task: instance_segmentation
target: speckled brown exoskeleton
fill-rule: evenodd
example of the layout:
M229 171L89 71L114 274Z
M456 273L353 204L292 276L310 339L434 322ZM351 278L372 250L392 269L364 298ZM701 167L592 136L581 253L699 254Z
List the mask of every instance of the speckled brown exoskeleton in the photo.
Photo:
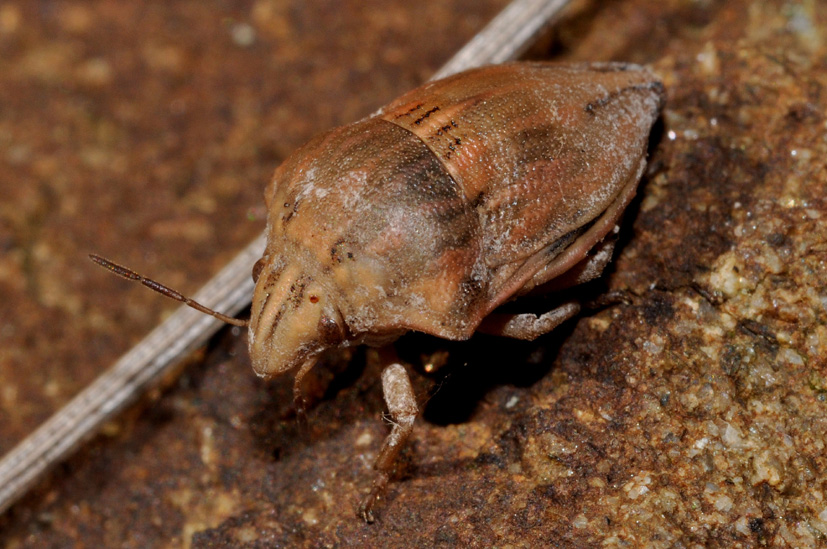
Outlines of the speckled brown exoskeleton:
M268 215L266 252L252 269L256 283L249 322L214 313L224 321L249 326L249 349L255 373L268 377L296 370L295 399L301 404L300 382L325 349L362 344L384 346L411 329L451 340L465 340L478 331L529 340L548 332L579 311L577 302L566 302L543 315L498 312L498 306L525 295L560 291L599 276L611 256L617 222L633 196L646 163L647 137L663 103L663 87L651 72L639 66L616 63L575 64L516 63L475 69L427 84L400 97L367 119L320 134L290 156L277 170L265 194ZM390 360L382 375L383 391L394 425L376 461L378 476L358 512L370 522L374 503L385 488L396 457L411 433L418 408L406 371L398 362ZM139 280L167 295L193 305L190 299L95 255L97 261L120 275Z

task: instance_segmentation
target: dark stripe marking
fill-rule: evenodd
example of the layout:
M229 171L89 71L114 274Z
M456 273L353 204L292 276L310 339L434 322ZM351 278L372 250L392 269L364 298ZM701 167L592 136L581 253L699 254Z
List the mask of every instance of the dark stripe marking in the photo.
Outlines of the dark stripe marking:
M440 110L441 109L437 106L427 111L418 119L414 121L414 125L419 125L432 114Z

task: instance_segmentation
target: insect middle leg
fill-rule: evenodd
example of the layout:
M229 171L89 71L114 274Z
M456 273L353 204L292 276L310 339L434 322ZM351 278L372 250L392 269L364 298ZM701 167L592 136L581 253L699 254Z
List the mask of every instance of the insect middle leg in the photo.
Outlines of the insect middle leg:
M497 313L490 314L480 325L476 330L483 333L530 341L553 330L565 321L577 314L580 310L580 304L576 302L567 302L539 316L532 313L517 314Z
M568 301L541 315L527 314L490 313L477 328L479 332L529 341L552 331L561 324L581 311L580 302ZM600 276L612 257L619 227L615 226L613 231L593 248L583 259L561 275L551 280L546 281L534 288L531 292L539 294L559 292L592 280ZM540 270L534 278L544 280L544 272Z
M386 439L374 465L378 473L370 492L362 502L359 508L359 514L367 523L374 522L373 507L385 489L392 473L397 457L404 446L413 429L415 419L418 414L418 408L408 375L404 367L396 361L385 368L382 374L383 393L390 415L393 426L391 432Z

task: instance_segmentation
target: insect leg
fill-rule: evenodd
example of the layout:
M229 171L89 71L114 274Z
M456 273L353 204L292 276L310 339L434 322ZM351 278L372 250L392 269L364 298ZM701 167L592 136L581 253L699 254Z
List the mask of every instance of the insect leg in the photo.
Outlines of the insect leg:
M550 332L565 321L577 314L581 310L578 302L567 302L539 316L532 313L518 314L493 313L486 317L476 331L484 333L531 341L542 335Z
M532 340L551 331L580 311L580 304L572 301L560 305L554 309L541 315L493 313L488 315L477 328L479 332L525 340ZM589 254L563 274L536 287L533 291L540 294L558 292L592 280L600 276L612 257L619 227L615 226L612 232L600 242L596 244ZM542 280L545 274L541 270L534 278Z
M620 228L616 225L612 233L608 235L600 242L595 245L586 257L568 271L550 282L548 285L549 291L557 291L576 286L590 281L599 277L611 260L617 240L617 235Z
M300 426L305 427L307 423L306 410L306 405L307 403L302 390L302 382L304 377L317 362L317 358L315 357L304 362L296 374L294 380L293 392L294 396L294 405L296 412L298 422Z
M375 520L372 510L374 505L385 489L397 457L404 446L413 429L414 421L418 413L418 408L407 372L401 364L395 362L386 367L382 374L382 381L384 397L389 410L393 427L391 432L386 439L374 465L378 475L369 494L362 502L359 509L359 515L369 524Z

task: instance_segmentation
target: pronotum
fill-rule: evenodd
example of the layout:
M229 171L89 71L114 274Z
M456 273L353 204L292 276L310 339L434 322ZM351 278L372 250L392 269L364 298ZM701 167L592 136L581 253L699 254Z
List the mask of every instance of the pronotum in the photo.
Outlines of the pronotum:
M323 133L296 151L277 169L265 195L268 214L266 251L253 268L255 287L250 321L237 320L210 310L168 288L98 256L91 258L115 273L139 281L164 294L235 325L249 326L249 349L254 370L264 378L296 370L294 390L297 407L302 409L301 381L326 349L363 344L385 346L412 329L452 340L466 340L476 331L529 340L548 332L579 311L578 303L564 299L566 289L599 276L611 257L618 220L634 195L646 162L647 138L664 100L663 86L648 69L620 63L573 64L514 63L480 68L429 83L398 98L367 119ZM412 431L418 408L406 371L388 352L381 382L393 425L376 461L377 477L358 510L363 519L373 521L373 506L383 492L397 456ZM561 292L562 304L542 315L499 312L498 307L521 296Z

